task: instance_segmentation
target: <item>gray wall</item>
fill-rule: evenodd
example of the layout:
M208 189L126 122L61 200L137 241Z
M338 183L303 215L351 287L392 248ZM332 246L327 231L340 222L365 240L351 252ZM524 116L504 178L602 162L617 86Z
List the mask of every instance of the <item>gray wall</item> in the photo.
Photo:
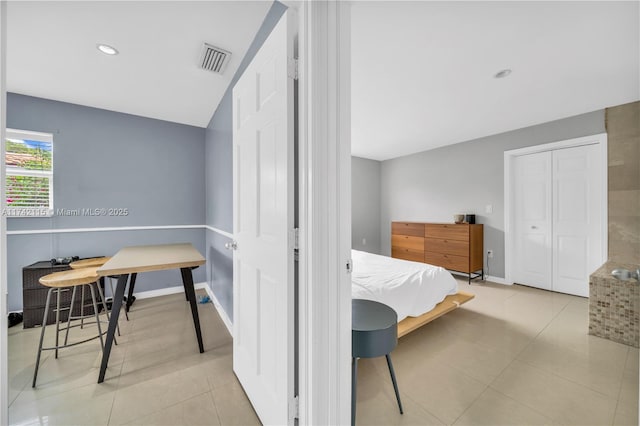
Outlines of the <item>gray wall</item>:
M206 225L229 233L233 233L232 154L232 89L287 8L280 3L274 2L266 16L224 96L206 130L205 166L206 194ZM233 320L233 276L232 254L223 245L230 240L226 237L207 228L206 236L207 280L213 292L230 319Z
M128 208L128 216L54 216L50 218L8 218L8 231L22 230L142 226L203 225L205 216L204 147L205 129L77 105L9 93L7 101L7 127L54 133L54 209L111 208ZM18 311L22 306L21 268L36 261L71 255L88 256L113 254L122 246L153 243L190 242L204 254L204 234L202 229L66 233L50 233L30 235L9 235L8 242L9 309ZM136 289L142 291L180 284L179 274L168 271L140 275ZM195 283L205 281L204 267L194 272Z
M396 221L453 222L453 215L459 213L476 214L476 222L484 224L484 249L494 249L494 255L490 267L490 275L504 278L504 178L503 155L504 151L605 132L604 110L593 112L453 145L381 162L381 245L383 254L390 255L390 222ZM485 214L485 206L491 204L494 213Z
M352 248L373 253L380 254L380 212L381 208L380 201L380 177L381 165L379 161L356 157L352 157L351 165L352 175Z

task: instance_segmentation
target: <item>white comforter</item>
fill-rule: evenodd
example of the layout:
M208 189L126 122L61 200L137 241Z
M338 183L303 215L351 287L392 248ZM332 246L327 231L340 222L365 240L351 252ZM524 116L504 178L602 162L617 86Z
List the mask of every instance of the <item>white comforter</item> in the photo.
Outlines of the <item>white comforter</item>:
M447 296L457 292L457 282L449 272L443 268L421 263L392 258L355 250L352 250L353 269L352 276L352 298L366 299L381 302L391 307L397 312L399 322L407 316L419 316L431 310Z

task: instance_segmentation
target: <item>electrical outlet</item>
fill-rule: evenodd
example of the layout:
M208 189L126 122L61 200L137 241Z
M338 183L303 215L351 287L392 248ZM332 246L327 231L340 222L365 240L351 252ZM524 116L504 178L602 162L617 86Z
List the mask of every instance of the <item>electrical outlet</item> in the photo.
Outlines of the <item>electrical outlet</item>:
M488 251L487 249L487 257L489 258L493 258L493 250L489 249Z
M366 245L366 238L363 238L362 241L362 245Z

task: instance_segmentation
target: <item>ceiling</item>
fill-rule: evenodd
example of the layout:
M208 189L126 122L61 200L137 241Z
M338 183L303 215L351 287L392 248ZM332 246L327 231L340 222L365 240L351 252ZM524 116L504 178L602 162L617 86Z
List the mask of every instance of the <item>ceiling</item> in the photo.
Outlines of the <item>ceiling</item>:
M352 9L352 153L360 157L383 160L639 100L639 2L502 2L356 1ZM270 7L271 1L102 1L14 1L8 3L7 91L202 127L206 127ZM203 41L232 52L231 61L222 76L199 69L198 62ZM121 52L112 58L97 51L97 42L111 44ZM506 67L514 71L505 79L494 79L493 75Z
M580 114L640 99L639 50L639 2L484 2L364 2L355 2L352 9L352 154L360 157L383 160ZM496 72L512 68L512 75L502 79L492 78Z
M202 127L207 126L271 5L271 1L162 1L158 2L140 1L41 1L10 1L7 8L7 90L11 92L84 105ZM200 54L204 41L231 52L232 56L222 75L199 69ZM120 50L117 56L106 56L96 49L98 43L108 44Z

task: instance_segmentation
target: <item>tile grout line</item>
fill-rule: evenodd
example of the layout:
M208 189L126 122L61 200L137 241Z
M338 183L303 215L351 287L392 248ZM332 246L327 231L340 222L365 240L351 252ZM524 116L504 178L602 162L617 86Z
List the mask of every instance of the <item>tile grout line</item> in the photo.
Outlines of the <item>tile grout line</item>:
M102 420L106 424L112 424L117 421L115 407L116 409L115 400L119 395L122 396L122 374L124 370L125 362L129 363L136 358L132 356L132 348L128 343L132 342L133 330L144 324L131 318L131 322L127 324L126 330L126 334L123 334L123 340L127 340L122 345L114 346L114 349L120 346L122 358L120 364L111 366L111 362L109 368L112 373L111 378L107 380L109 386L102 389L106 397L110 397L113 399L109 402L107 398L101 405L100 413L105 416ZM42 402L49 398L60 397L67 398L70 404L73 404L72 398L63 395L80 389L80 394L87 392L81 388L90 386L95 387L97 383L93 380L89 380L86 384L80 386L67 389L57 390L49 395L40 395L43 397L29 401L29 404L33 403L37 405L39 401ZM24 378L24 374L20 374L24 379L22 386L19 381L14 389L17 391L16 396L12 401L12 403L22 396L30 396L26 394L23 394L31 383L32 377ZM27 350L23 353L28 354L31 354L30 347L32 346L30 340L38 340L36 339L23 339L19 342L21 346L18 346L16 341L16 348L21 347L19 348L25 347ZM188 400L199 396L204 397L204 393L212 391L208 385L207 388L200 393L186 400L176 402L161 408L163 409L175 406ZM48 364L53 357L52 355L45 352L41 361L41 368ZM32 372L35 360L31 364L16 370L16 372L31 369ZM219 421L221 417L218 411L218 406L215 405L215 401L211 400L213 405L216 410L216 417ZM100 352L98 349L95 355L98 359L99 364L101 361ZM96 358L93 358L93 351L91 351L91 357L92 365L96 364ZM121 315L119 323L123 322ZM213 419L213 413L211 413L210 419ZM88 367L91 369L95 369L95 367ZM149 415L153 415L153 413L149 413ZM39 334L38 332L36 337L37 338ZM212 395L208 396L211 399ZM130 420L135 422L135 419ZM95 379L97 381L97 374ZM98 384L98 390L100 387Z
M495 389L491 388L491 384L509 367L526 348L530 346L533 341L548 325L548 323L536 336L532 338L522 350L516 354L506 366L501 370L496 375L488 384L483 383L479 380L471 376L454 365L446 364L453 368L460 373L473 380L484 385L484 389L479 393L477 397L473 399L470 403L451 424L452 425L456 423L473 405L481 396L485 394L488 389L491 389L495 391ZM517 291L514 291L511 295L505 298L504 301L505 302L511 298L517 296ZM490 348L484 345L480 342L477 343L486 348ZM555 315L549 322L550 323L555 319ZM558 313L556 316L560 314Z
M568 302L548 323L530 342L526 347L521 350L505 369L509 367L513 362L517 360L533 368L542 372L566 381L598 394L606 398L611 399L611 397L600 392L592 389L586 386L552 372L541 369L538 367L530 364L525 361L518 360L518 358L528 347L532 345L535 340L549 327L551 323L559 317L561 313L565 311L565 310L571 302ZM540 412L535 408L529 405L525 401L521 401L505 395L506 396L540 414L548 418L548 416ZM504 393L491 386L499 376L499 375L488 385L491 389L503 395ZM616 408L619 401L616 399ZM551 418L552 422L556 419ZM614 412L614 420L615 418L615 410Z
M564 312L572 301L568 301L547 323L535 336L530 339L526 346L516 354L512 359L496 376L486 387L466 408L456 419L452 424L458 421L462 415L469 410L472 405L490 388L490 389L508 397L496 389L491 386L502 374L506 370L517 360L543 372L567 381L597 393L607 398L612 398L608 396L576 382L558 375L552 372L548 372L526 362L518 360L519 356L524 353L545 330L559 317L562 312ZM522 401L509 397L509 398L521 404L546 418L550 418L548 416ZM506 301L518 295L517 291L503 300ZM474 378L453 366L457 370L462 373L473 379ZM618 402L616 400L616 408ZM615 411L614 413L614 420L615 418Z
M219 411L218 406L215 401L215 400L209 379L207 377L207 381L209 385L209 395L214 407L216 412L216 416L218 421L218 425L222 425L222 421L221 420Z
M401 390L400 392L402 400L408 399L423 410L435 418L443 424L447 425L447 422L442 419L438 416L431 412L429 409L413 398L407 393ZM388 377L373 366L373 374L375 374L379 380L384 382L385 380L389 380ZM374 358L361 358L364 360L372 360L377 359L382 357L378 357ZM358 373L361 374L362 369L358 369ZM400 388L402 384L398 383L398 387ZM356 402L356 408L357 406L357 400Z
M30 377L24 384L20 389L20 390L16 395L10 403L9 401L7 408L10 408L15 401L17 401L20 396L25 390L25 389L33 379L33 375L30 376ZM40 365L40 369L49 359L51 354L47 353L43 360L41 360ZM32 371L35 367L35 362L32 367Z
M124 425L132 424L138 420L157 414L163 411L179 405L196 398L198 398L207 393L211 393L210 389L204 392L194 395L187 399L178 401L172 404L165 406L158 410L154 412L145 414L135 418L128 420ZM214 400L214 408L215 406L215 402ZM216 409L216 415L217 413L217 407Z
M480 399L482 395L484 395L489 388L489 385L485 385L485 388L479 393L477 397L472 400L469 404L452 423L449 424L454 425L455 425L466 412L474 405L476 401Z
M622 377L620 381L620 384L617 397L616 400L615 408L613 414L612 424L614 424L619 405L620 405L620 401L622 393L622 389L624 380L624 375L627 364L628 360L629 362L630 352L631 352L629 348L627 348L627 354L625 358L625 362L624 366L622 370Z
M500 394L500 395L526 407L532 411L551 421L552 423L556 421L555 420L543 412L539 411L538 409L533 407L506 394L499 390L494 388L489 388L493 391Z
M567 303L557 314L553 316L545 326L523 347L499 373L495 376L481 393L465 410L456 420L454 423L458 421L463 414L485 393L489 389L508 397L496 389L491 386L518 358L528 348L532 345L535 340L566 308L569 303ZM519 400L509 397L509 398L521 404L548 419L548 417L534 408ZM505 301L517 295L515 293L505 299Z
M615 400L617 405L619 399L619 395L620 391L618 391L618 396L616 397L606 394L601 391L592 388L588 386L566 377L564 377L552 371L549 371L541 368L526 361L518 360L520 362L530 367L560 379L581 387L597 394L608 399ZM622 380L619 388L621 389L622 385ZM624 375L624 371L623 369L622 375Z
M120 366L120 370L118 375L117 382L111 404L111 407L109 411L109 415L107 421L107 425L111 425L111 419L113 412L115 404L115 401L118 394L119 388L120 379L125 360L124 355L123 356L123 360ZM125 350L125 355L126 353L126 348Z
M564 377L552 371L548 371L541 368L528 362L521 360L517 360L523 363L535 369L569 382L596 393L608 399L612 399L615 398L602 392L594 389L590 387L566 377ZM514 361L518 359L519 356L548 328L551 323L559 317L562 312L564 312L571 302L568 302L549 322L532 340L523 350L519 352ZM569 351L578 352L570 348L563 348ZM629 352L627 347L627 355L625 358L625 366ZM619 396L616 399L616 408L618 402ZM622 386L622 378L621 376L620 390ZM622 377L624 374L624 367L622 370Z
M124 365L127 360L127 355L129 350L129 346L125 346L123 356L122 362L120 365L120 370L117 378L117 382L115 386L114 395L112 402L111 408L109 412L109 416L107 421L107 425L110 425L113 412L115 405L116 398L120 389L120 382ZM132 331L134 327L134 319L130 317L129 321L131 323L128 328L129 335L126 342L128 342L132 335ZM120 323L121 316L122 312L119 313L118 323Z

